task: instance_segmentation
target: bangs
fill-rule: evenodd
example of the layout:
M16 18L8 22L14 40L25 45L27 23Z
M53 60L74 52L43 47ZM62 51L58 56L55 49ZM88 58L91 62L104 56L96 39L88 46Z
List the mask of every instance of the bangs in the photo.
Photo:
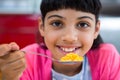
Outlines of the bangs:
M101 3L97 0L42 0L41 5L40 7L43 19L44 19L44 18L48 12L56 10L65 9L73 9L79 11L87 12L91 13L95 15L98 15L99 13L99 11L101 7Z

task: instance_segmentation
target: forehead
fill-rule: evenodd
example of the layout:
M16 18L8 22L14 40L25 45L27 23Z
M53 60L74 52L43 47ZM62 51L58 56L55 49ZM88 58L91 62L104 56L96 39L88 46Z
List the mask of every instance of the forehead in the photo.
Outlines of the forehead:
M71 18L69 17L73 18L76 18L84 16L86 16L91 17L94 21L95 19L95 15L91 13L79 11L71 9L61 9L59 10L51 11L47 13L45 18L49 18L47 17L54 15L58 15L64 17L66 17Z

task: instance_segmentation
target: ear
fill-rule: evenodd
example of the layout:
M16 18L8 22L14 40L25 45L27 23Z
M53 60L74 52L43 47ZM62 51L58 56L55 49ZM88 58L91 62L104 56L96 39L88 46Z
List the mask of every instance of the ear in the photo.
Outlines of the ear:
M39 27L39 31L42 37L44 37L44 29L43 22L41 17L39 17L38 20Z
M94 39L96 39L100 31L100 20L98 20L96 24L94 36Z

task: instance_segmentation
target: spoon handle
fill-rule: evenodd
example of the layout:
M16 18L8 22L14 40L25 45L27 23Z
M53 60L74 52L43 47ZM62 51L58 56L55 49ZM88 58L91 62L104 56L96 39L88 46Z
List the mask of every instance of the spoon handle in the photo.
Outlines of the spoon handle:
M51 60L59 62L60 61L53 58L42 53L32 52L27 52L28 55L29 54L33 54L45 57L51 59ZM26 53L25 51L22 52Z

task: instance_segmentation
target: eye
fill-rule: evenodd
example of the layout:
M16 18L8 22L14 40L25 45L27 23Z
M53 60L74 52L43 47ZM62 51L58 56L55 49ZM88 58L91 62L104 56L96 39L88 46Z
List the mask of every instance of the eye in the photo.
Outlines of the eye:
M61 21L54 21L50 23L52 24L51 25L54 27L62 27L63 25Z
M85 22L79 22L77 25L78 28L87 28L91 26L87 23Z

